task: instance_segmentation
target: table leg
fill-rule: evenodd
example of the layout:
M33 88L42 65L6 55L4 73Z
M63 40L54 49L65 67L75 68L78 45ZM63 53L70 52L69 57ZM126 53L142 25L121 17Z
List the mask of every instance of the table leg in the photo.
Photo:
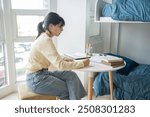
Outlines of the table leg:
M113 100L113 84L112 71L109 71L109 79L110 91L110 99Z
M88 79L88 100L92 100L93 92L93 88L92 90L93 86L93 77L89 76Z

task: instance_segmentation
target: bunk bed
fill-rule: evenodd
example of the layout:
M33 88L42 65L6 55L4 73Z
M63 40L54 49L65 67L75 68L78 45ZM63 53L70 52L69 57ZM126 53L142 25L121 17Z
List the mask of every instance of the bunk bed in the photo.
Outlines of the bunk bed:
M129 58L122 56L121 56L114 54L108 53L115 56L122 57L126 63L126 67L125 67L122 69L115 72L113 72L114 94L113 92L114 97L118 100L149 100L150 98L150 65L146 64L140 64L134 61ZM108 73L104 73L99 73L95 78L93 86L94 86L94 91L96 96L99 96L106 95L110 94L109 89L109 84Z
M115 55L117 54L112 54L112 55L121 57L125 60L126 64L126 67L118 71L114 72L113 73L113 78L114 90L113 94L116 99L121 100L123 99L128 100L149 100L150 98L150 64L142 64L123 56ZM95 22L106 23L145 23L150 22L150 1L148 0L97 0L95 6ZM109 89L109 84L108 73L98 73L98 74L95 78L93 86L95 94L95 96L100 96L110 94Z
M150 20L150 1L148 0L97 0L96 4L95 5L95 21L98 22L108 22L125 23L140 23L149 22Z

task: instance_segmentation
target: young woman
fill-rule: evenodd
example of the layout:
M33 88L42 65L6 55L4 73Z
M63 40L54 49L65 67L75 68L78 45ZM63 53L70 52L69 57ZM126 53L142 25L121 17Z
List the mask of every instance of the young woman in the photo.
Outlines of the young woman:
M42 23L41 21L38 25L38 33L37 38L33 44L31 48L31 50L26 70L27 76L27 84L28 86L33 92L46 95L51 95L56 96L61 99L64 100L78 100L86 96L86 92L77 75L75 72L68 70L81 68L89 65L89 59L85 59L80 61L74 61L68 58L67 58L60 56L55 47L52 40L54 36L59 36L62 31L63 31L63 27L65 24L64 19L57 14L53 12L49 12Z

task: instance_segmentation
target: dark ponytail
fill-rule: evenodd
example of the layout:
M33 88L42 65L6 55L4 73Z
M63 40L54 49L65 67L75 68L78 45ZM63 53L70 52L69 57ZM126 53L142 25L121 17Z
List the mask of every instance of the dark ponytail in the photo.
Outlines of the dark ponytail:
M45 32L44 27L43 29L43 24L44 22L43 21L39 23L37 27L38 33L37 37L35 38L38 38L39 37L41 33Z
M58 13L51 12L49 13L48 13L46 17L45 16L44 21L39 23L38 26L38 34L36 38L38 38L39 37L41 33L45 32L47 29L49 32L49 24L51 24L55 25L60 24L60 26L64 26L65 24L65 23L64 19L57 14Z

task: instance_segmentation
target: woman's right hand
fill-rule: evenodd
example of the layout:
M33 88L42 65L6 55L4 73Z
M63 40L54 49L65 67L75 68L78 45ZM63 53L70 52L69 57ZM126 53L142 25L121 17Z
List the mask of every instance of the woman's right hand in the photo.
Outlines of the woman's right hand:
M84 63L84 67L89 66L90 60L88 59L84 59L83 62Z

